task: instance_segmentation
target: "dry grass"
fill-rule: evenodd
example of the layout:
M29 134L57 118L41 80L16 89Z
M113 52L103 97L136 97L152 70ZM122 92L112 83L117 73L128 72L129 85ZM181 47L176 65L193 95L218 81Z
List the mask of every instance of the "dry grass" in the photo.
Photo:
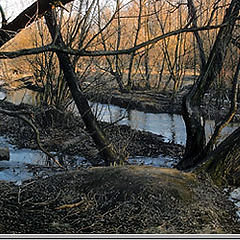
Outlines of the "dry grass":
M232 204L221 193L218 189L212 186L207 180L200 181L192 174L180 172L176 170L145 167L110 167L106 168L94 168L65 173L45 179L26 183L19 187L4 183L0 183L1 193L1 201L0 216L1 224L0 233L127 233L230 233L238 231L238 224L234 221Z

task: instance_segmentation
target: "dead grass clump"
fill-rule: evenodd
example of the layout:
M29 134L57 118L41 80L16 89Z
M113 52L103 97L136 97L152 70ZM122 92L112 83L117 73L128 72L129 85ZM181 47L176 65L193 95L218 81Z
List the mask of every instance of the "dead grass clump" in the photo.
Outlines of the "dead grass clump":
M122 167L94 168L66 173L40 180L26 183L19 187L1 183L0 232L5 233L110 233L230 233L237 232L238 225L233 217L233 208L231 204L221 193L218 189L214 187L207 181L202 182L197 179L195 175L183 173L176 170L145 167Z

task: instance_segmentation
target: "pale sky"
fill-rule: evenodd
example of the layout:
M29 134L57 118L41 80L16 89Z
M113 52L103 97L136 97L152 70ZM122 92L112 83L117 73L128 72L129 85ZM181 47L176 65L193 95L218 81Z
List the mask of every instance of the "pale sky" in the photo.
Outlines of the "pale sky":
M10 19L11 20L17 16L22 10L26 8L34 2L34 0L0 0L0 4L1 4L5 12L6 16L9 22Z
M12 20L25 9L30 6L30 5L36 1L37 0L0 0L0 3L4 10L6 17L9 23ZM100 3L102 2L104 6L105 3L110 3L111 1L112 0L101 0ZM132 0L122 0L122 2L129 2ZM0 18L0 24L1 22L1 16ZM113 1L114 3L115 1L115 0Z
M37 0L0 0L0 3L4 10L7 18L8 22L14 19L18 14L29 6ZM106 1L109 2L109 0Z

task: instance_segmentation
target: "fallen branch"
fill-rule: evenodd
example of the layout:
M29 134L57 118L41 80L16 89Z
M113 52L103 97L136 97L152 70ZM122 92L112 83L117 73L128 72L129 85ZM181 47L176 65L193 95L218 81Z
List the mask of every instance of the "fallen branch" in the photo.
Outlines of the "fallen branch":
M20 119L27 123L33 130L35 134L35 139L39 149L44 153L58 165L59 167L64 168L59 162L59 161L54 158L54 155L53 155L47 151L47 150L43 148L40 142L40 136L39 132L37 128L30 119L29 119L25 116L28 115L31 119L32 117L32 113L28 111L11 111L3 109L0 108L0 113L6 114L6 115L19 118Z
M73 208L78 207L84 203L86 201L84 200L80 200L82 201L72 204L65 204L55 208L56 210L60 210L68 208Z
M82 200L76 203L69 204L65 204L55 208L55 210L60 210L69 208L73 208L78 207L85 203L85 209L86 209L94 203L91 199L90 201L90 197L88 195L84 194L83 193Z

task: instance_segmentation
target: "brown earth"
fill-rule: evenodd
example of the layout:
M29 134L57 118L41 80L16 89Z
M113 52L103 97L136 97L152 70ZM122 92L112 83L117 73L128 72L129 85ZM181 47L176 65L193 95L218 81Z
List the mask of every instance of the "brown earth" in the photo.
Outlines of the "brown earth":
M201 179L190 173L185 173L172 169L157 168L149 167L126 166L124 167L104 167L81 169L77 171L64 173L44 179L26 182L21 186L15 186L4 182L0 182L0 233L39 233L69 233L73 234L80 233L88 234L93 233L110 234L121 233L179 233L239 233L239 224L236 220L233 205L221 191L212 185L206 177Z

